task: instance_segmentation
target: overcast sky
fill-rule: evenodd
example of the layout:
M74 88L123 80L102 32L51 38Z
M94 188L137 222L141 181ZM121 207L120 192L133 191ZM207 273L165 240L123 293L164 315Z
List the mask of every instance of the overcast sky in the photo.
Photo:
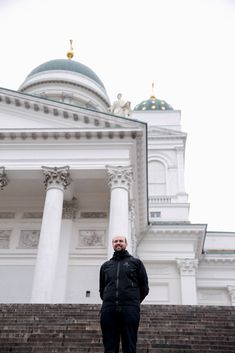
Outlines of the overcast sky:
M17 90L30 71L45 61L66 57L70 38L74 41L75 60L79 61L93 69L103 82L111 101L115 100L117 93L121 92L124 99L132 101L132 107L151 95L151 83L155 81L155 95L159 98L165 100L182 114L182 130L187 133L186 158L186 188L191 206L190 211L190 222L195 223L206 223L210 231L235 231L235 139L234 135L235 103L235 0L63 0L0 0L0 31L1 35L0 80L1 87Z

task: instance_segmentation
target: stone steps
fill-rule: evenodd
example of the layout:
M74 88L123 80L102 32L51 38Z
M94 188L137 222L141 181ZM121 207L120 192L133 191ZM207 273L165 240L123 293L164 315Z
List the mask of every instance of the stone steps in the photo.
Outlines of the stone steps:
M103 352L102 340L99 323L100 305L74 304L0 304L0 353L99 353ZM203 306L143 305L141 309L141 319L137 353L226 353L235 352L235 307Z

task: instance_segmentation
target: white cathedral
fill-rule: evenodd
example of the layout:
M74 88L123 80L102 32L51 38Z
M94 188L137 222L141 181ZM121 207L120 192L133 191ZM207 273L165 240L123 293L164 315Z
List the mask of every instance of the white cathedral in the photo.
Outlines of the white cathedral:
M72 59L73 54L70 50L67 59L51 60L36 67L26 78L17 91L1 88L0 93L0 303L100 303L98 288L99 268L112 255L111 240L114 235L125 235L128 240L128 251L144 262L149 276L150 292L144 303L151 304L227 305L235 305L235 233L207 232L207 224L192 224L189 219L189 204L184 182L184 165L186 134L181 129L181 113L153 95L130 110L130 102L124 102L120 93L115 103L111 104L102 81L90 68Z

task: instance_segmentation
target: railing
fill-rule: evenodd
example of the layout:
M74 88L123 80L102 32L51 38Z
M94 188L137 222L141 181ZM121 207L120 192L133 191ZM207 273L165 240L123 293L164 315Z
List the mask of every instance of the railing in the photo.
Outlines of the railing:
M149 203L154 204L168 204L172 203L172 201L173 197L171 196L167 196L161 195L163 196L158 195L160 196L149 196L148 201L149 199Z

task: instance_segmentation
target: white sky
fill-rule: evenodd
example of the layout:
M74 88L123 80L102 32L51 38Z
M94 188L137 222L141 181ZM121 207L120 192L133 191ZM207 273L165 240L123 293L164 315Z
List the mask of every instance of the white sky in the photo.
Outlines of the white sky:
M186 187L191 205L190 218L191 223L208 223L208 230L217 231L235 231L235 144L234 131L235 107L235 0L63 0L0 0L0 41L1 45L0 68L0 87L17 90L30 71L42 63L51 59L64 58L69 47L69 38L74 40L75 59L93 69L103 82L111 101L114 101L118 92L123 92L123 98L132 102L132 107L151 95L151 82L155 82L155 93L158 98L165 100L178 110L182 110L182 130L188 134L186 149Z

